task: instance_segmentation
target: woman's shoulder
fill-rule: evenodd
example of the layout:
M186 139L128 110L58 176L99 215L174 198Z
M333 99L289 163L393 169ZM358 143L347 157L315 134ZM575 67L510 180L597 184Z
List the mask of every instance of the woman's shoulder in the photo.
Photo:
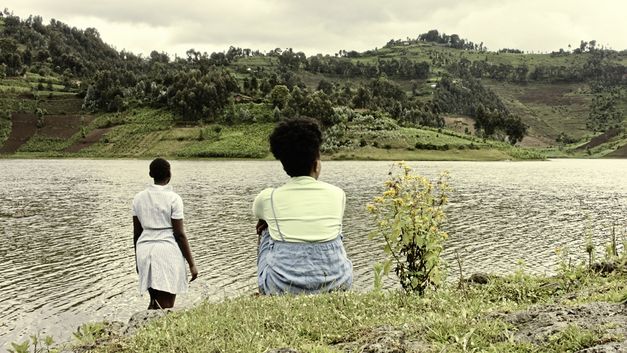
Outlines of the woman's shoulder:
M258 199L269 198L272 192L275 188L272 187L268 187L264 189L257 194L256 199Z
M145 188L144 189L136 193L133 199L135 201L142 198L143 197L147 194L148 190L149 189Z
M320 186L332 192L340 194L344 194L344 190L339 187L329 183L327 183L323 181L317 181Z

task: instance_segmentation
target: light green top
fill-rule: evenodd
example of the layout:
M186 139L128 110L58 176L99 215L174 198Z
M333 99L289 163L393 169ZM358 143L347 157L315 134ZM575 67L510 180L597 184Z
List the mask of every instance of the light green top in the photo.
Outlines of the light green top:
M279 231L283 235L284 241L293 242L322 242L335 239L342 232L342 222L345 206L345 194L343 190L330 184L320 181L308 176L292 177L287 183L275 189L271 188L265 189L258 194L253 203L253 213L256 218L265 220L268 225L270 236L276 240L282 240ZM272 208L274 204L274 213Z

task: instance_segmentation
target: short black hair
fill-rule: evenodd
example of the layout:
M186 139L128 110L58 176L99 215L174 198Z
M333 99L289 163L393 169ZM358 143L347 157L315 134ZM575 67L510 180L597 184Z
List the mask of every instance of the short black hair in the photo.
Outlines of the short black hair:
M299 118L292 118L279 122L272 133L269 138L271 152L276 159L280 160L286 173L291 177L302 176L308 176L314 168L316 161L320 156L320 146L322 142L322 134L319 124L315 119L301 117Z
M157 182L162 182L166 180L171 177L170 163L166 160L162 158L156 158L150 163L149 170L149 175Z

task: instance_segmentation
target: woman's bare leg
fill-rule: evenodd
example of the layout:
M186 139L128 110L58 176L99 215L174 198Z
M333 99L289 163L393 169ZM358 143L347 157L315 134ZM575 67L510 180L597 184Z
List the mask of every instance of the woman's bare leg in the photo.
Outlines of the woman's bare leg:
M174 306L176 295L168 292L156 290L152 288L148 289L150 296L150 303L148 309L149 310L164 309L171 308Z

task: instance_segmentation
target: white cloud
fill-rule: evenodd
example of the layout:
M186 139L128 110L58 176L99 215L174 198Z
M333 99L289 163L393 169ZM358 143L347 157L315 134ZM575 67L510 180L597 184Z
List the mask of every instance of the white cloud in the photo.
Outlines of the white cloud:
M78 28L93 27L98 29L103 39L116 48L146 54L153 50L182 54L189 48L208 52L225 50L230 45L262 50L291 47L308 54L336 52L341 49L361 51L383 46L389 39L412 37L434 28L450 34L456 33L475 42L484 42L491 50L506 47L534 51L548 51L566 48L569 43L577 47L580 40L596 39L602 45L608 44L616 49L627 49L627 27L623 18L627 10L627 0L599 0L594 2L579 0L523 0L423 0L409 1L391 0L384 2L373 0L250 0L212 1L190 0L183 2L156 0L120 0L98 1L72 0L5 0L5 5L22 18L30 14L42 15L46 20L55 18Z

